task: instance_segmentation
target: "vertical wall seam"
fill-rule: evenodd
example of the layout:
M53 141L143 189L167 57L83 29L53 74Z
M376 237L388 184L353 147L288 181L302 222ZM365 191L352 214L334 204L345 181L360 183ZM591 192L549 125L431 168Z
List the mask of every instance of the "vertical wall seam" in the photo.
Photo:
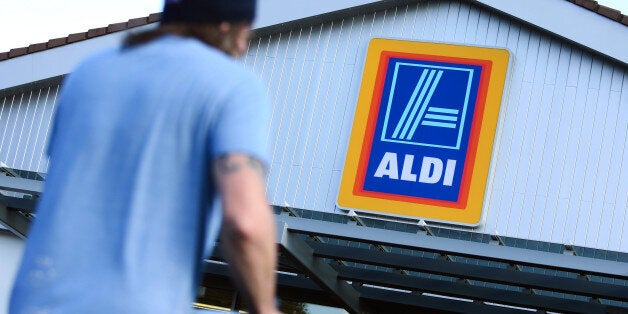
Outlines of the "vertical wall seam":
M329 171L330 176L328 182L323 182L322 187L327 187L325 194L324 204L327 205L328 203L329 192L332 186L331 182L333 179L332 173L333 171L333 163L335 160L335 158L327 159L323 158L323 166L325 165L325 161L328 160L331 165L327 170L324 166L322 171ZM337 34L338 39L336 43L336 49L334 53L333 59L337 61L338 53L339 49L341 45L341 39L343 38L344 22L344 18L340 22L340 29ZM332 135L331 133L332 127L328 127L328 132L327 141L324 145L324 149L323 156L328 157L328 151L330 148L330 139ZM334 118L336 113L338 97L340 93L338 92L335 99L331 102L332 108L330 119L333 124ZM329 98L329 92L331 88L331 84L332 80L329 80L329 84L328 87L325 101L328 107L330 103ZM343 59L340 74L336 76L341 79L343 76L345 67L345 63ZM335 71L336 67L332 67L332 78ZM321 187L320 180L322 180L322 175L318 182ZM323 119L321 119L321 126L323 126ZM330 209L325 208L327 212Z
M540 94L541 100L537 100L536 103L531 97L530 106L534 106L538 109L535 123L532 129L533 133L532 136L531 149L529 153L528 165L528 169L532 169L532 162L534 159L536 151L535 149L537 141L538 130L542 114L542 100L545 100L546 86L545 75L543 75L542 79L538 78L540 88ZM536 189L532 195L532 202L533 206L528 230L527 238L529 239L532 234L532 228L533 230L532 221L537 210L536 203L538 188L538 180L540 180L541 174L539 170L539 177L537 180ZM545 40L548 41L547 56L549 60L550 43L546 38L540 37L539 40L539 45L537 49L537 64L539 63L539 58L542 57L541 52L542 47L541 43ZM537 82L537 74L543 74L538 72L543 72L542 68L537 65L534 71L533 88L531 95L534 94L534 89L539 86L535 86ZM525 181L525 187L526 185L525 193L527 196L531 196L527 189L530 178L527 174ZM544 215L544 211L543 211L541 216L542 218ZM540 167L542 163L537 166ZM543 155L541 151L541 156Z
M308 147L304 146L300 163L300 167L299 172L297 176L296 182L296 186L295 190L297 195L301 187L301 174L303 173L304 161L307 148ZM295 99L295 103L301 93L301 89L302 83L304 77L304 73L306 65L306 57L302 61L298 84L294 99ZM306 89L306 96L301 98L305 101L301 105L301 112L299 117L299 121L298 125L302 125L306 110L306 105L305 100L307 100L308 92ZM307 37L304 56L308 54L310 48L311 38L313 30L313 26L310 27ZM298 149L301 140L298 136L295 143L295 150ZM302 28L299 33L299 38L301 38ZM295 55L295 60L298 60L298 55L299 54ZM311 81L311 78L308 82L308 88ZM295 154L300 153L295 151ZM310 72L310 79L311 77L311 70ZM296 202L296 195L295 197L295 204Z
M1 157L4 140L5 138L6 130L8 126L8 117L5 122L4 120L4 123L0 123L0 126L4 125L3 130L3 135L1 140L0 138L0 157ZM0 122L3 122L3 116L4 110L6 103L7 97L3 97L3 100L2 105L0 108ZM0 159L0 162L7 162L5 161Z
M51 125L53 122L55 114L55 108L58 106L57 101L59 93L60 87L62 86L58 85L57 86L56 91L55 91L53 99L51 113L50 112L50 117L47 119L48 121L44 138L49 142L50 140L48 135L50 131ZM45 161L45 166L43 166L43 171L41 167L40 169L41 163L44 159L43 157L39 162L37 168L37 172L47 172L47 171L49 164L49 158L45 158L46 162ZM45 151L44 149L44 153L45 155Z
M36 114L38 108L38 104L41 96L41 89L39 89L38 92L33 111L33 115L30 119L30 124L28 130L28 134L26 140L26 145L20 165L19 169L24 169L24 163L27 157L26 154L28 151L28 147L32 147L30 140L31 140L31 136L33 128L33 124L35 120ZM30 106L30 102L31 98L29 98L29 104ZM18 147L19 149L19 144ZM31 169L26 169L29 170Z
M308 99L310 92L310 88L314 71L314 67L316 62L319 51L319 46L323 28L325 26L321 23L314 52L314 57L312 63L312 70L310 73L310 78L308 82L308 87L306 90L306 97L303 99ZM313 163L308 170L306 188L303 200L303 204L307 204L308 200L309 193L309 189L308 189L312 174ZM314 96L312 112L309 118L308 125L307 134L309 135L311 131L313 115L315 115L317 90L314 94ZM303 169L308 166L304 163L303 167L300 169L300 173L299 177L302 177ZM307 136L305 142L306 151L308 146L309 140L309 136ZM317 84L317 86L320 86L320 79ZM323 65L324 68L324 62Z
M20 96L20 100L18 105L17 106L17 112L13 122L13 126L9 140L9 143L7 149L7 159L7 163L10 167L14 167L14 161L9 160L11 151L16 127L17 129L18 122L18 118L20 114L21 109L23 101L24 96L23 92Z
M32 169L34 156L37 152L37 148L39 143L41 128L45 111L48 105L48 98L50 93L51 87L48 87L46 93L43 104L40 108L41 112L38 124L37 125L37 129L36 134L35 141L28 167L29 170ZM42 153L41 151L40 154Z
M585 89L585 93L584 102L585 108L582 113L583 115L579 129L579 139L582 139L582 135L584 131L585 118L586 108L589 102L589 96L590 90L588 87L588 82L592 71L593 63L592 57L589 66L589 71L587 77L582 79L584 84L581 88ZM582 206L581 195L582 197L582 190L580 190L577 207L578 207L576 217L580 217ZM576 236L578 232L578 220L576 220L576 225L573 231L572 240L574 242L576 242ZM579 157L581 148L581 141L577 140L576 152ZM568 202L570 203L574 193L578 193L578 190L574 191L574 187L572 184L572 189L570 194L570 198ZM585 164L587 163L588 155L584 160ZM573 176L575 177L577 175L575 172L575 166ZM579 161L576 157L576 163Z
M504 227L504 231L507 235L510 231L510 222L511 218L513 201L514 197L514 193L509 205L509 209L503 209L504 196L507 191L503 191L500 197L500 201L499 203L501 207L499 209L501 213L502 209L507 211L506 220ZM523 91L523 83L525 72L521 73L521 81L515 82L520 85L516 99L516 104L514 117L518 117L519 109L521 106L521 99ZM528 61L527 52L529 49L530 36L528 34L528 39L526 43L525 53L521 64L523 64ZM511 161L513 144L511 142L508 147L508 151L507 155L506 164L513 164L509 161ZM505 172L505 177L506 179L511 171L508 167ZM514 136L515 132L514 126L512 129L512 136ZM487 33L488 31L488 25L490 25L490 19L488 24L487 22ZM513 189L513 192L517 191L516 190L516 185ZM489 17L492 16L489 12ZM513 72L513 78L515 77ZM523 71L523 69L519 70Z

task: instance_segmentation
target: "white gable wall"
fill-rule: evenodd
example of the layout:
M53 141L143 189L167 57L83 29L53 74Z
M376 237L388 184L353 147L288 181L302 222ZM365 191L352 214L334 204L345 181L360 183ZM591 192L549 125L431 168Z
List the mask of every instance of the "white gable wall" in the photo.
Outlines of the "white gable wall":
M601 17L598 13L578 7L566 0L536 0L514 1L492 0L472 0L523 20L569 40L573 41L614 58L624 63L628 63L628 45L625 39L628 34L628 28L620 23L613 23L605 17Z
M366 48L370 38L383 37L509 48L512 54L512 64L500 117L485 210L486 219L479 231L513 237L571 244L613 250L628 251L628 236L624 232L628 195L628 164L626 137L628 130L628 81L626 67L584 51L567 42L548 36L512 20L468 4L455 1L431 1L417 5L396 7L376 14L361 15L263 38L253 43L243 62L269 84L269 96L275 105L271 134L273 138L273 159L268 186L269 197L274 204L334 212L337 193L361 79Z

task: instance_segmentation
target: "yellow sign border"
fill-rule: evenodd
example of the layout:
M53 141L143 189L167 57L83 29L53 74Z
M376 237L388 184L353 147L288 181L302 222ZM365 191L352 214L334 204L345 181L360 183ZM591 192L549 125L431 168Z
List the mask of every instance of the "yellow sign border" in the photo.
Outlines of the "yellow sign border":
M356 110L338 196L337 205L342 208L361 210L381 214L387 214L474 226L480 224L482 217L482 211L498 117L509 63L510 53L505 49L397 40L391 39L373 38L369 44ZM384 51L404 53L430 55L442 57L464 58L491 61L492 65L489 78L483 118L478 141L478 146L469 189L468 201L464 209L413 203L353 194L353 187L358 175L358 167L361 151L364 143L368 117L381 55Z

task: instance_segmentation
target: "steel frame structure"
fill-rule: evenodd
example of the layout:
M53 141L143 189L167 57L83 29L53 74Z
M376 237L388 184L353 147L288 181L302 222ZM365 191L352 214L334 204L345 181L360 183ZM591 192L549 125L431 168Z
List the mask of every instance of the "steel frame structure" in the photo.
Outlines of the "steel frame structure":
M619 313L628 311L628 263L607 260L433 236L427 234L396 231L350 224L295 217L295 209L283 208L276 218L280 260L278 272L278 291L280 296L288 299L343 307L351 313L374 313L416 310L446 313L516 313L534 310L573 313ZM0 222L21 238L26 237L37 197L42 191L42 181L0 175L0 190L26 194L28 198L0 195ZM233 289L229 281L230 276L218 244L216 252L205 266L203 286ZM533 268L540 271L525 271L523 267Z
M277 219L280 262L278 277L279 296L290 299L342 307L351 313L374 313L420 311L447 313L516 313L534 311L547 311L565 313L618 313L628 311L628 265L625 263L557 253L553 253L417 234L279 215ZM219 250L206 265L204 284L209 287L224 288L228 277L228 271ZM435 258L392 253L384 248L392 247L434 253ZM504 268L493 265L475 264L457 261L461 257L509 265ZM521 271L521 265L546 270L546 273ZM342 240L349 245L330 244L335 240ZM623 305L616 306L600 300L615 301ZM601 276L604 280L592 281L590 276Z

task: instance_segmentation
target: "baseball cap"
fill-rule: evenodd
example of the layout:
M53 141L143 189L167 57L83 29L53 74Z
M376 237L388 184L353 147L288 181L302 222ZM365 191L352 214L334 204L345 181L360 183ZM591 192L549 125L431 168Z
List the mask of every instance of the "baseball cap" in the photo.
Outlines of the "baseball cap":
M202 23L241 22L251 22L255 19L256 4L256 0L165 0L163 13L161 19L161 23L183 22Z

